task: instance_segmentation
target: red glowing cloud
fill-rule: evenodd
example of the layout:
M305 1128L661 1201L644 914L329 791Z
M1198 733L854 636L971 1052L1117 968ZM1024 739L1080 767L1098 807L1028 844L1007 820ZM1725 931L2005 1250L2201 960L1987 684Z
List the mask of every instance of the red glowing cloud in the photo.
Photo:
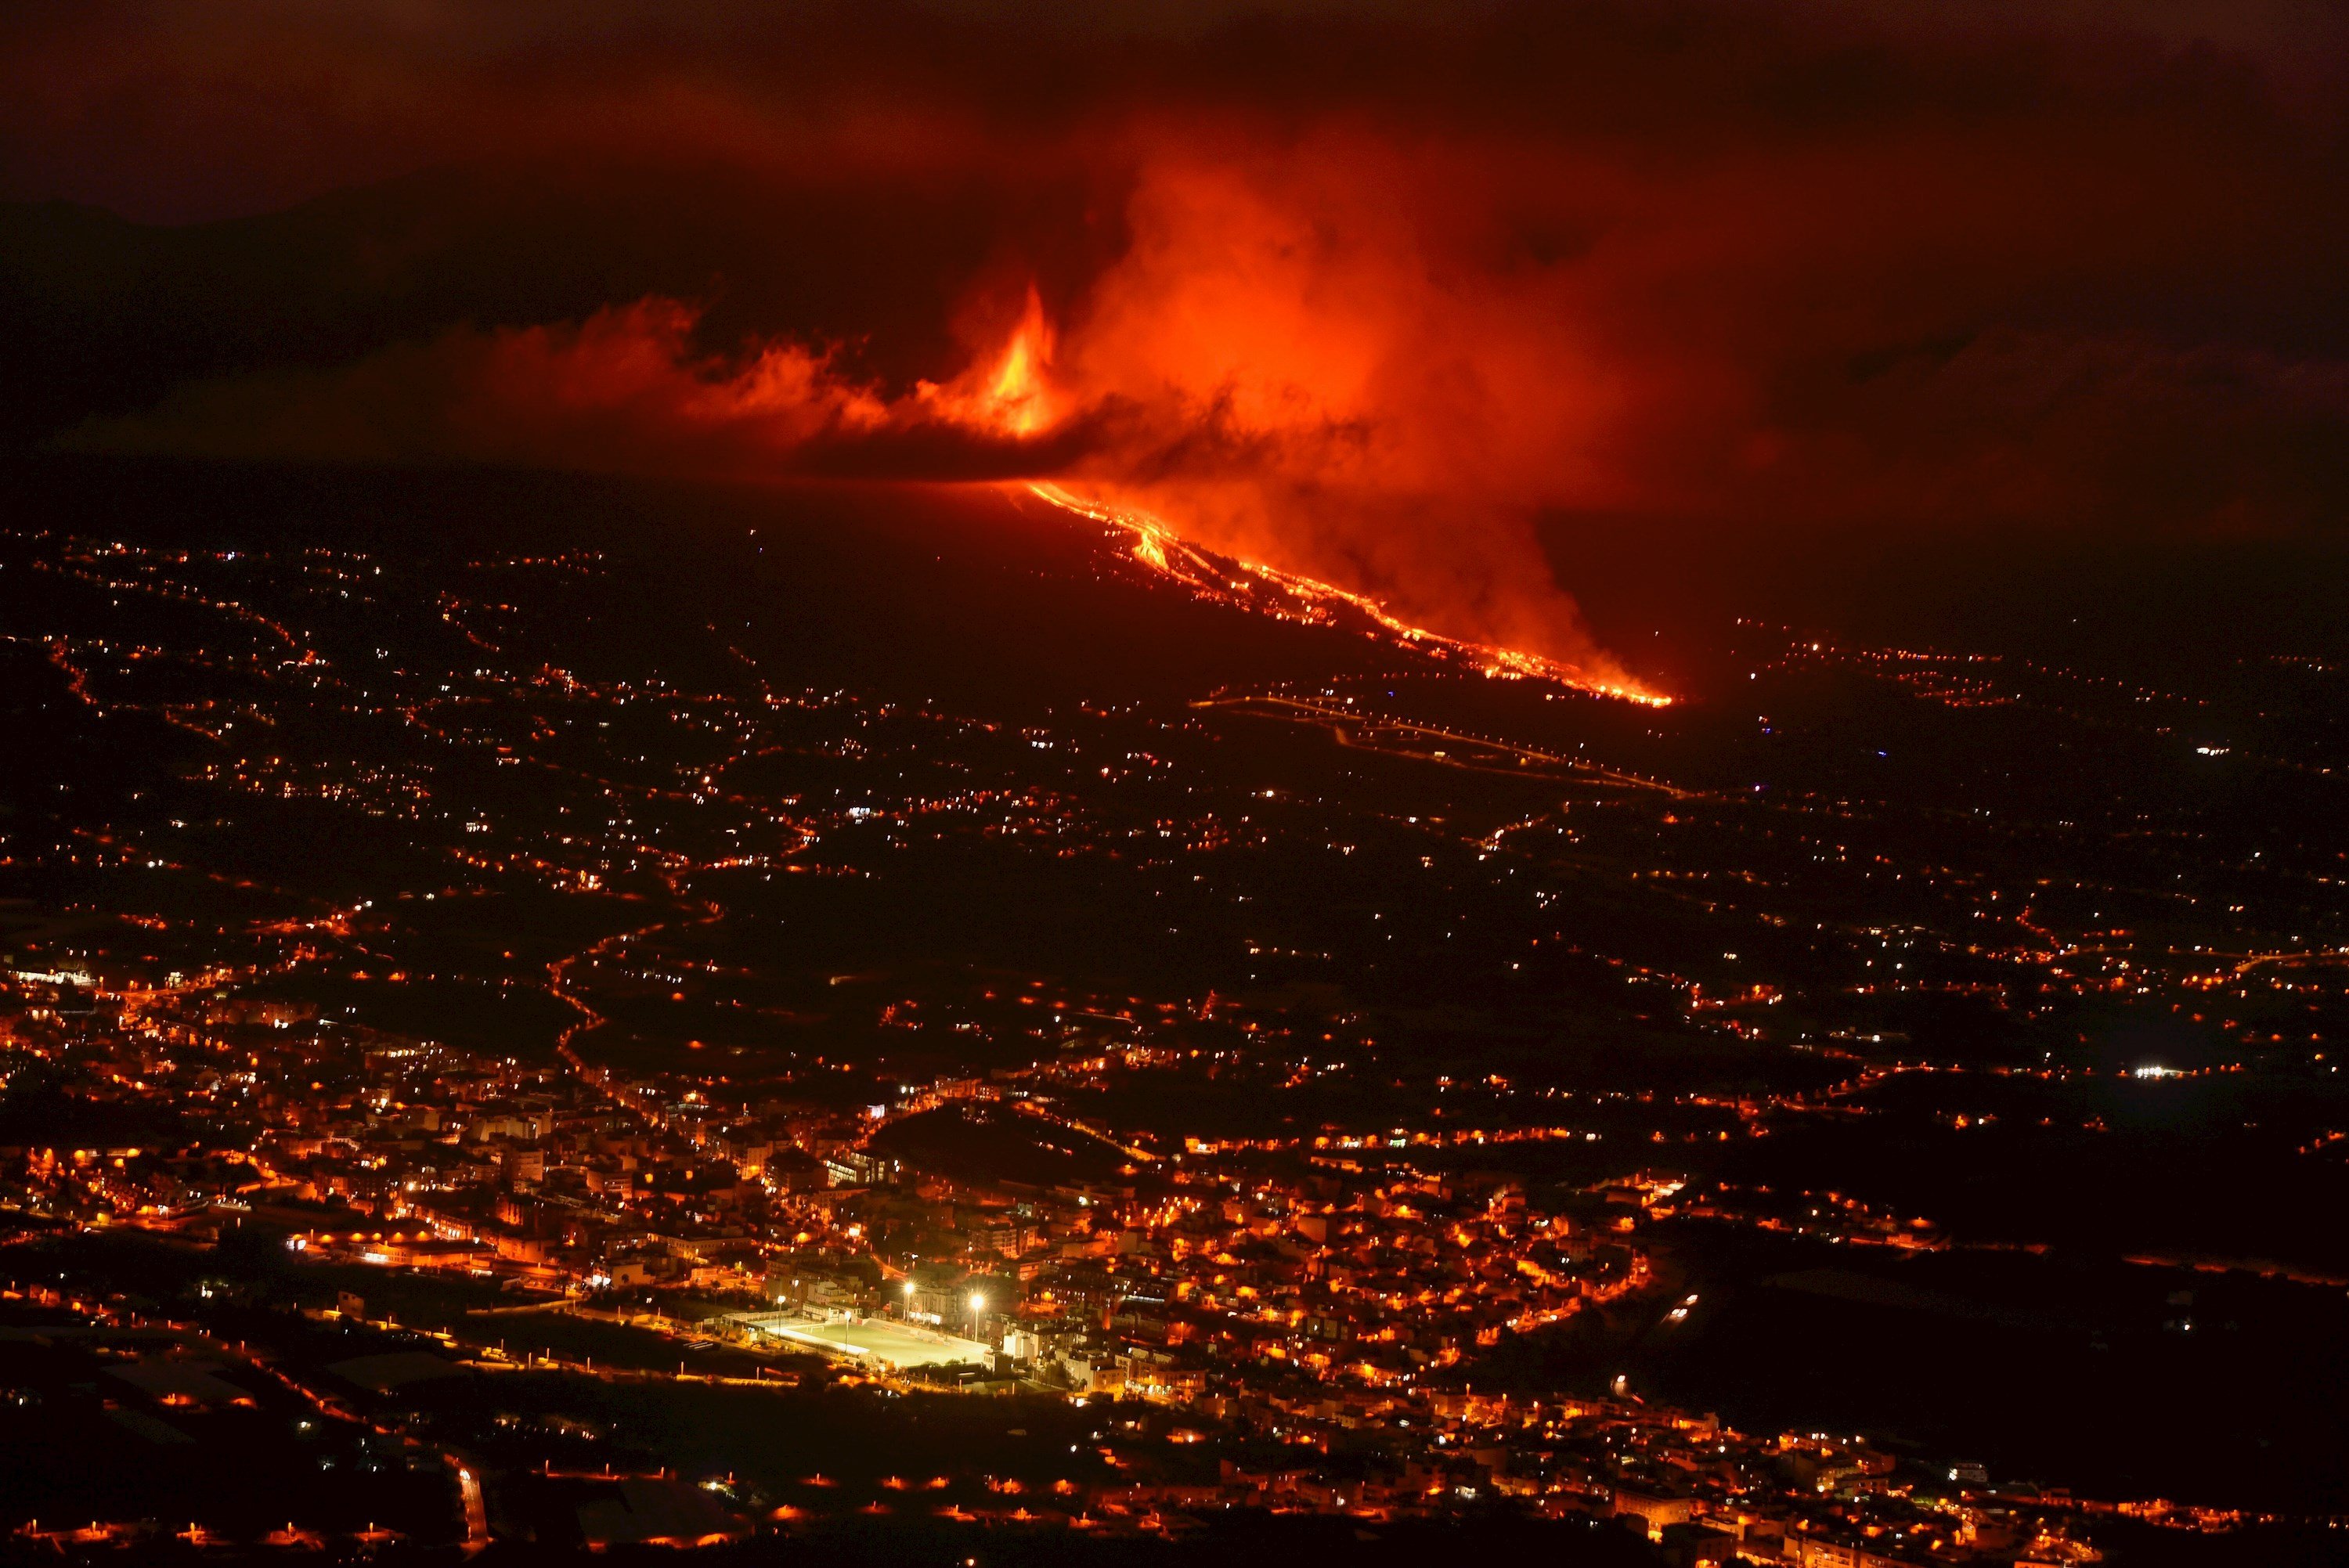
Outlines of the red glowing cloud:
M1008 478L1056 469L1085 428L1030 414L1028 398L1007 396L1004 366L976 366L949 384L922 382L897 396L838 370L832 352L785 340L759 345L738 356L710 356L692 345L698 312L673 299L649 298L599 311L584 322L499 330L452 329L428 344L396 346L341 369L243 376L187 385L150 414L88 425L67 439L81 449L339 461L462 461L671 476L761 479L811 474L905 480ZM1026 332L1008 353L1025 354Z
M2337 23L2282 9L2175 6L2119 27L2085 12L1930 14L1902 5L1491 6L1448 17L1196 8L1040 24L1018 37L948 7L913 43L843 12L715 8L698 20L525 5L498 26L379 0L302 33L272 6L209 8L200 26L102 5L50 19L0 69L16 187L90 191L169 212L295 192L492 146L589 189L620 168L724 166L737 236L706 245L668 209L671 258L628 220L564 226L563 246L666 259L655 275L538 315L507 301L293 369L265 353L81 428L78 444L208 452L505 462L685 474L1055 481L1098 503L1145 510L1217 551L1369 593L1413 623L1609 672L1566 591L1595 529L1634 541L1662 572L1726 537L1801 530L2276 531L2333 526L2349 511L2349 184ZM440 242L422 219L350 250L349 272L405 287L401 259ZM850 231L801 198L849 190L897 220ZM140 152L93 130L135 101ZM822 308L766 280L823 276ZM311 136L264 146L305 105Z
M1119 445L1085 454L1074 469L1112 498L1154 510L1221 549L1369 590L1444 630L1586 664L1595 655L1534 534L1544 509L1623 505L1636 480L1619 466L1623 438L1639 396L1637 369L1611 359L1575 278L1545 272L1501 273L1464 264L1445 199L1446 161L1349 134L1245 161L1168 158L1147 165L1128 210L1133 248L1100 279L1069 325L1057 369L1084 401L1129 409Z
M1453 637L1522 650L1610 687L1636 685L1591 642L1544 561L1530 527L1537 506L1588 499L1568 444L1597 445L1599 404L1539 381L1562 368L1537 341L1516 356L1493 355L1495 300L1444 307L1412 276L1409 247L1384 234L1322 254L1299 238L1315 216L1187 169L1146 180L1137 198L1138 245L1102 279L1075 331L1062 340L1032 290L1009 336L951 378L893 392L840 369L834 352L781 340L726 359L693 348L694 311L651 298L568 325L449 332L428 345L395 346L343 369L235 377L183 387L150 414L87 427L72 438L82 449L332 460L460 460L690 476L1066 479L1102 503L1151 509L1168 528L1219 552L1372 596L1402 617Z

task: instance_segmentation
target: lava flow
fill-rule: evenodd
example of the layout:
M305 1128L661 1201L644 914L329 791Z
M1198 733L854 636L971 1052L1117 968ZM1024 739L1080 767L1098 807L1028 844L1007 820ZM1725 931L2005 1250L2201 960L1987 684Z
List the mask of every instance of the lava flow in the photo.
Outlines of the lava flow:
M1539 655L1454 638L1402 622L1373 598L1280 569L1210 552L1179 536L1161 519L1142 511L1088 500L1052 482L1026 483L1025 491L1050 505L1128 534L1134 559L1206 597L1284 619L1351 629L1426 656L1457 662L1487 676L1507 679L1544 679L1581 691L1658 707L1670 706L1671 697L1625 684L1594 681L1572 667Z

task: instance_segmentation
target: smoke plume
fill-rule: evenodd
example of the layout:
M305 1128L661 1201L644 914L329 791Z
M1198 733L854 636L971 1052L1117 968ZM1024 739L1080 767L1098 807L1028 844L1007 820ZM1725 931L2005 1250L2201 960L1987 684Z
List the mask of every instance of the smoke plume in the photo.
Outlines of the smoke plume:
M1435 629L1602 668L1568 594L1589 529L1637 535L1661 571L1723 539L1808 530L2269 534L2338 527L2349 500L2349 167L2340 14L2292 5L2010 10L1705 5L1350 8L1176 5L1005 22L952 4L869 9L518 5L480 15L382 0L301 22L250 0L188 18L126 3L42 14L0 68L8 182L181 219L257 208L492 150L513 170L561 169L582 190L660 170L728 170L742 212L808 213L807 192L851 190L903 215L894 228L744 216L736 242L673 234L673 279L542 320L468 312L333 366L256 363L183 387L144 413L85 425L77 444L258 455L492 461L667 473L1060 482L1248 558L1371 593ZM896 298L803 312L763 278L809 273L808 256L897 286ZM444 240L421 221L352 251L370 286L391 290ZM636 255L661 240L605 225Z

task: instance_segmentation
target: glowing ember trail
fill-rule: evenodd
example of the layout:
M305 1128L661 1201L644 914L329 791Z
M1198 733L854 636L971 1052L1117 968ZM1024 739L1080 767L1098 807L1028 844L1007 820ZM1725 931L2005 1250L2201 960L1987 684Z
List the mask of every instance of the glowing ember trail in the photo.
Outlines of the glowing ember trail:
M1180 537L1164 521L1145 511L1088 500L1052 482L1032 482L1024 487L1028 493L1055 507L1129 534L1133 558L1208 597L1286 619L1354 629L1433 658L1454 660L1492 678L1547 680L1578 690L1658 707L1669 706L1671 698L1629 685L1594 681L1570 666L1532 653L1464 641L1406 624L1369 596L1276 568L1211 552Z

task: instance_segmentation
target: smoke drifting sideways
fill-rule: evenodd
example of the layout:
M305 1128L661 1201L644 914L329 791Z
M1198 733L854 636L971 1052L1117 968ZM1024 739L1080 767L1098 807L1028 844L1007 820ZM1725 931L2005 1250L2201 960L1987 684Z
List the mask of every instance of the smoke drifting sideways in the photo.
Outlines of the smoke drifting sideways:
M1908 533L2270 535L2336 527L2349 508L2349 150L2319 11L2179 5L2119 21L2085 9L1929 17L1907 6L1472 6L1438 26L1402 11L1149 7L1129 19L990 28L958 5L921 8L925 42L830 11L785 37L741 9L689 32L621 5L584 21L526 6L486 33L387 0L307 36L260 6L229 57L323 129L295 166L257 154L253 112L204 108L226 47L211 36L182 53L129 48L78 98L74 67L104 29L39 39L47 71L13 113L70 119L135 79L179 135L174 199L260 166L276 186L395 171L483 144L579 168L657 158L726 163L779 192L846 179L921 205L940 191L1026 181L1077 191L1052 220L1007 215L988 261L941 284L954 355L902 376L887 343L785 323L711 342L724 277L704 296L621 296L571 320L448 328L335 369L264 369L182 387L149 412L83 426L71 445L237 455L503 462L669 474L1051 482L1158 517L1212 548L1374 595L1407 620L1622 681L1560 585L1595 528L1648 538L1653 560L1822 527ZM40 177L53 189L141 191L140 157L80 149Z
M1603 457L1623 393L1577 339L1575 303L1549 278L1482 288L1435 287L1415 235L1386 210L1399 170L1388 149L1350 139L1297 151L1270 181L1212 163L1151 162L1133 188L1125 253L1092 279L1064 330L1049 318L1032 287L1000 340L976 347L959 375L895 390L858 376L838 346L781 339L717 355L696 347L694 307L659 297L608 307L581 323L448 331L429 343L397 345L342 368L245 376L184 387L150 413L85 426L67 444L84 449L364 461L457 460L665 475L952 481L1057 479L1105 503L1146 510L1208 548L1372 595L1402 617L1453 637L1535 654L1610 687L1638 686L1586 634L1573 602L1556 583L1531 525L1544 506L1619 502L1630 493ZM983 295L968 303L981 321L1005 315Z

